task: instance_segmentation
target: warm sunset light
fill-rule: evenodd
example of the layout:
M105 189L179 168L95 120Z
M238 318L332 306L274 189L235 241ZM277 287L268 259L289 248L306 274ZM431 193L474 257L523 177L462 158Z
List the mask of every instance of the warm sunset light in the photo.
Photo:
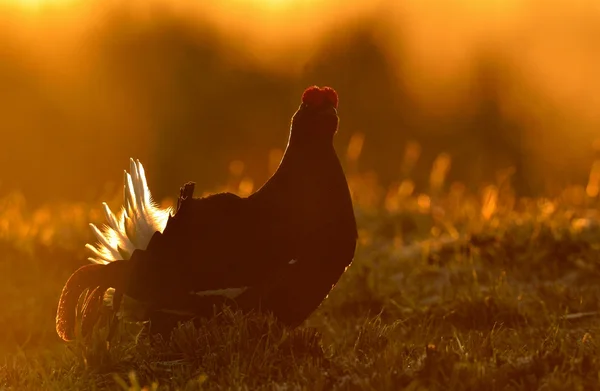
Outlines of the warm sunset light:
M55 8L59 7L63 8L73 4L80 0L0 0L0 6L7 6L11 7L18 8L29 11L36 11L45 9L50 8Z
M600 354L600 0L0 0L0 358L0 390L318 390L598 390Z
M295 6L300 3L315 3L315 0L234 0L231 2L235 2L239 5L246 3L260 8L275 9L282 9L291 7Z

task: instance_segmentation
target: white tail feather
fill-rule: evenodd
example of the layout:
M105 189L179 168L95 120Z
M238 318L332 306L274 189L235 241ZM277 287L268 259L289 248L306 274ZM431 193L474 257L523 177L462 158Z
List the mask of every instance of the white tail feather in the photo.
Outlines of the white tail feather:
M125 171L124 178L124 204L119 215L115 216L106 203L102 203L107 223L100 229L93 224L89 225L99 242L96 247L87 243L86 247L94 254L89 258L90 262L105 264L116 260L129 259L136 249L145 249L155 232L163 232L171 212L171 208L161 209L155 204L148 188L144 169L139 160L130 159L130 172Z

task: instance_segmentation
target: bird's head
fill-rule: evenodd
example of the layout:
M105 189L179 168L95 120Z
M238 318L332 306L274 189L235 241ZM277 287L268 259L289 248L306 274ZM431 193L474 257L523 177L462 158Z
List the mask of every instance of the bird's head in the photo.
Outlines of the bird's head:
M320 139L331 140L336 132L338 128L339 119L337 114L338 100L338 96L335 90L329 87L323 87L313 86L306 89L303 94L301 105L295 114L292 119L292 137L304 140L316 141Z

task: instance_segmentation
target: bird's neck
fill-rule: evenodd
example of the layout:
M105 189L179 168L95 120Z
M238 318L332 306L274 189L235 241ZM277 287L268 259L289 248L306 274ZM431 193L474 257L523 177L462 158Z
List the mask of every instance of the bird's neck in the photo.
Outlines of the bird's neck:
M319 128L299 129L295 129L292 126L288 142L288 148L308 150L314 149L318 150L333 149L333 144L334 132L329 132Z
M279 167L275 175L306 175L313 176L318 175L323 171L332 167L331 163L337 160L337 156L332 142L325 140L306 140L299 138L295 139L291 136L285 152Z
M268 181L257 191L256 196L261 199L262 195L271 191L267 189L279 188L278 193L296 193L317 182L322 182L319 178L341 176L340 180L345 178L334 148L332 142L321 142L324 140L317 140L320 142L309 143L304 140L301 142L291 136L285 152L278 168ZM330 172L334 169L340 173L334 172Z

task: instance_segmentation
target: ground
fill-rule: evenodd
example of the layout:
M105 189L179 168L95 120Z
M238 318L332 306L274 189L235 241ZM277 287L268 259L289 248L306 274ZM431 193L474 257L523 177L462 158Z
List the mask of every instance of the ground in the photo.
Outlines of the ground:
M372 201L372 187L358 185L359 178L350 178L360 231L360 241L354 262L322 305L301 328L293 331L284 330L266 316L244 316L227 310L196 328L186 323L176 330L171 341L151 341L135 335L136 328L122 329L118 342L107 347L103 340L107 330L98 327L91 341L61 342L54 330L54 318L59 291L71 272L86 262L85 242L91 240L87 222L101 220L95 205L57 205L29 210L17 193L0 201L0 343L0 390L82 390L103 389L126 390L435 390L588 390L600 388L600 307L600 230L595 212L596 200L587 197L583 188L567 188L560 197L550 200L516 200L505 186L488 187L480 194L470 194L459 185L439 195L406 194L403 184L388 190L379 208Z

